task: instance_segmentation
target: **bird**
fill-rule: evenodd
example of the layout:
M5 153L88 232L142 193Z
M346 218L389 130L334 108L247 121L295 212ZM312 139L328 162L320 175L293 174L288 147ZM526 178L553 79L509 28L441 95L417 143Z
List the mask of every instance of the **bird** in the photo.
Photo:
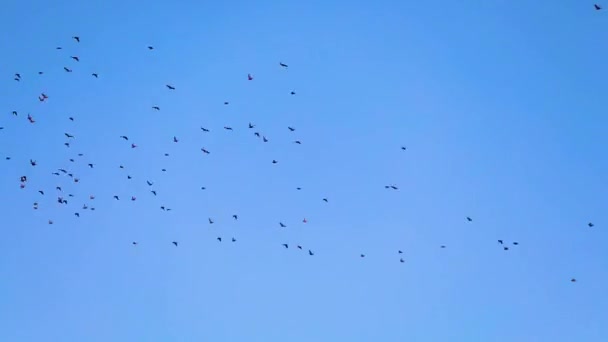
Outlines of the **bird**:
M232 242L236 242L237 241L233 236L231 240Z
M472 222L472 219L470 217L466 217L467 221Z
M146 182L148 186L152 186L153 184L153 182L147 180Z
M126 136L123 135L119 137L123 139L127 141L130 139Z
M293 142L296 144L301 144L301 141L297 140Z
M274 164L277 164L279 162L275 160L272 160L273 165Z
M67 118L71 121L74 121L74 118L72 117Z
M215 222L210 218L208 218L208 220L209 224L213 224Z
M138 243L134 241L133 240L132 245L137 245Z
M281 222L280 223L279 221L280 227L284 228L287 226Z
M155 48L153 46L149 46L147 47L149 50L153 50Z
M178 141L178 140L174 135L173 140L176 144Z
M209 132L210 130L206 128L202 127L199 128L204 132Z
M291 132L295 131L295 128L291 127L288 126L287 128L291 131L293 131Z
M151 192L155 197L157 194L158 193L154 190L151 190Z
M247 77L249 81L253 80L253 76L250 74L248 74Z
M117 200L119 200L119 197L116 195L114 195L113 198Z
M232 216L234 220L238 220L238 216L239 215L236 214L232 215Z
M94 166L94 164L90 163L87 165L91 168L95 167Z
M38 163L34 160L30 159L30 163L32 166L36 166L37 164Z
M602 8L600 5L596 4L594 4L595 11L596 10L601 10Z
M167 84L166 87L171 90L175 90L175 87L171 85Z
M72 38L78 42L79 44L80 40L80 37L78 36L73 36Z
M161 109L157 106L152 106L152 109L159 111Z
M503 240L497 240L499 244L503 244Z
M73 72L72 71L72 70L66 67L64 67L64 70L69 73Z
M287 243L283 243L282 246L283 246L287 249L288 248L288 244Z
M220 242L222 241L222 238L220 237L215 238Z
M64 133L64 134L66 137L67 138L74 138L74 136L68 133Z
M365 254L360 254L360 257L363 258L365 257Z
M96 73L92 73L91 75L96 78L98 78L98 74Z
M315 255L314 254L311 250L308 250L308 254L311 256Z
M255 127L255 125L253 125L250 121L248 125L248 126L250 129Z
M401 150L405 150L404 151L408 149L404 146L403 147L402 145Z
M71 56L69 57L78 62L79 62L79 57L77 56Z
M296 94L295 91L291 91L290 93L291 95L295 95Z
M590 222L588 223L588 227L594 227L594 224Z
M517 242L513 242L513 245L519 245L519 243Z
M33 118L30 114L28 114L27 118L30 123L35 123L35 120Z
M177 247L178 246L178 242L174 241L171 243Z
M404 263L404 259L402 258L400 258L400 262L403 263Z
M263 142L268 142L268 139L264 136L262 136Z
M328 199L327 198L323 198L324 203L325 202L328 202Z
M225 131L226 130L228 130L232 131L234 129L228 126L224 126Z
M284 63L280 62L279 65L284 68L288 68L288 65Z
M204 148L201 148L201 151L206 154L210 154L210 152Z

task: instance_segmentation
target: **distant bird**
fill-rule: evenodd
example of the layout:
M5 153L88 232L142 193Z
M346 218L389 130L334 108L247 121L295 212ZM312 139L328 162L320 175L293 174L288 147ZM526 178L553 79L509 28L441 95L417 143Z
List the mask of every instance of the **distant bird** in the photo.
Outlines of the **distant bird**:
M508 251L509 249L510 248L506 246L502 248L504 249L502 250Z
M402 250L398 250L399 255L400 254L403 254Z
M268 142L268 139L264 136L262 136L263 142Z
M311 256L315 255L314 254L311 250L308 250L308 254Z
M228 130L232 131L234 129L228 126L224 126L225 131L226 130Z
M404 146L402 146L401 149L405 151L407 148Z
M594 227L594 224L590 222L588 224L589 227Z
M12 113L14 116L18 116L18 112L16 111L12 111Z
M72 117L67 118L71 121L74 121L74 118Z
M80 217L80 215L77 211L74 215L78 217Z
M133 245L137 245L138 243L134 241L132 243Z
M208 220L209 224L213 224L215 222L210 218L208 218Z
M201 127L201 130L204 132L209 132L209 129L207 129L203 127Z
M171 85L167 84L166 87L171 90L175 90L175 87Z
M294 130L295 132L295 128L291 127L288 127L289 130L293 132Z
M297 140L293 142L296 144L301 144L301 141Z
M215 238L220 242L222 241L222 238L220 237Z
M233 237L231 240L232 242L236 242L237 240Z
M116 195L114 195L113 198L117 200L119 200L119 197Z
M518 245L520 243L517 242L513 242L513 245Z
M90 163L87 165L91 168L95 167L94 166L94 164Z
M151 193L156 196L157 194L158 193L154 190L151 190Z
M149 50L153 50L155 48L153 46L149 46L147 47Z
M403 263L404 263L404 259L402 258L400 258L400 262Z
M283 246L287 249L289 247L287 243L285 243L281 245Z
M499 244L503 244L503 240L497 240Z
M600 5L596 4L594 4L595 11L596 10L601 10L602 8Z
M92 73L92 76L96 78L98 78L98 74L96 73Z
M174 135L173 140L176 144L178 141L178 140Z
M136 144L132 143L131 146L131 148L135 148L138 146Z
M572 277L571 282L576 282L577 281L574 277L573 279Z
M159 111L161 109L157 106L152 106L152 109Z
M280 223L279 221L280 227L284 228L287 226L281 222Z
M224 105L228 105L230 103L228 101L224 101Z
M250 74L248 74L247 77L249 81L253 80L253 76Z
M73 72L72 71L72 70L66 67L64 67L64 70L69 73Z
M280 61L279 65L284 68L288 68L288 65L281 62Z
M35 123L35 120L33 118L30 114L28 114L27 118L30 123Z
M77 56L71 56L69 57L78 62L79 62L79 57Z
M291 95L295 95L296 94L295 91L291 91L290 93Z
M279 162L275 160L272 160L273 165L274 164L277 164Z
M466 217L467 221L472 222L472 219L470 217Z
M123 139L127 141L130 139L128 137L123 135L124 136L121 136L119 137Z
M64 133L64 134L66 137L67 138L74 138L74 136L68 133Z
M34 160L30 159L30 163L32 166L36 166L37 164L38 163Z
M360 254L360 257L363 258L365 257L365 254Z
M44 195L44 191L42 190L37 191L42 195Z
M204 148L201 148L201 151L206 154L210 154L210 152Z
M305 223L307 223L308 222L306 218L304 218L302 222Z
M442 248L442 249L447 247L445 245L441 245L440 248Z
M324 203L325 202L328 202L328 199L327 198L323 198Z
M153 184L153 183L147 180L146 182L148 186L152 186Z
M235 214L231 216L235 219L233 220L238 220L238 216L239 215Z
M79 44L80 40L80 37L78 36L73 36L72 38L78 42Z
M177 247L178 246L178 242L174 241L171 243Z
M131 201L135 201L136 199L135 195L134 197L133 195L131 198Z
M251 122L248 124L248 128L250 128L250 129L255 127L256 126L251 123Z
M302 246L301 245L297 245L297 248L301 250L302 250Z

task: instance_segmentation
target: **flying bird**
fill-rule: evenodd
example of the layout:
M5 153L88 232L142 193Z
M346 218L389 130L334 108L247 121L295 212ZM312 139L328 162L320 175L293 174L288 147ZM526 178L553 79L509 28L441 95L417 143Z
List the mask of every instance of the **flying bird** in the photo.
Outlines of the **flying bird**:
M78 42L79 44L80 40L80 37L78 36L73 36L72 38Z
M247 77L249 81L253 80L253 76L250 74L248 74Z
M590 222L588 224L589 227L594 227L594 224Z
M167 84L166 87L171 90L175 90L175 87L171 85Z
M293 132L294 130L295 132L295 128L291 127L288 127L289 130Z
M596 10L601 10L602 8L600 5L596 4L594 4L595 11Z
M286 243L282 244L282 246L283 246L287 249L288 248L288 244Z
M71 56L69 57L78 62L79 62L79 57L77 56Z
M64 70L67 72L71 73L72 71L72 70L66 67L64 67Z
M92 73L92 76L96 78L98 78L98 74L96 73Z
M284 63L280 62L279 65L284 68L288 68L288 65Z
M153 50L155 48L153 46L149 46L147 47L149 50Z
M152 106L152 109L159 111L161 109L157 106Z
M470 217L466 217L467 221L472 222L472 219Z
M177 247L178 246L178 242L174 241L171 243L173 244Z
M64 133L64 134L66 137L67 138L74 138L74 136L68 133Z

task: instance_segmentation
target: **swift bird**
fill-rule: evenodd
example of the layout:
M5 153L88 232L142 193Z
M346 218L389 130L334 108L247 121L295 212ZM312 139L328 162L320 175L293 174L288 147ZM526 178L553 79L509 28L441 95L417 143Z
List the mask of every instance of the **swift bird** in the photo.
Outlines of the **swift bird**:
M152 106L152 109L159 111L161 109L157 106Z
M279 65L284 68L288 68L288 65L281 62L280 61Z
M79 62L79 57L77 56L71 56L69 57L78 62Z
M171 90L175 90L175 87L171 85L167 84L166 87Z
M79 43L80 41L80 37L78 36L73 36L72 38L77 42Z
M594 4L595 11L596 10L601 10L602 8L600 5L596 4Z
M91 75L96 78L98 78L98 74L96 73L92 73Z
M253 80L253 76L250 74L248 74L247 77L249 81Z

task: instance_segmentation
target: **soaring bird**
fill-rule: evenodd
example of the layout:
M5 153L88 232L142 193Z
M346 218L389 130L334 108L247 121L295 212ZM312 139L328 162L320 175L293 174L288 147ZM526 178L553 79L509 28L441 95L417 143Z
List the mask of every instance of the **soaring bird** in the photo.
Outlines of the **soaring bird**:
M279 65L284 68L288 68L288 65L281 62L280 61Z
M64 133L64 134L66 137L67 138L74 138L74 136L68 133Z
M75 41L76 39L76 42L80 42L80 37L78 36L74 36L72 37Z
M167 84L166 87L171 90L175 90L175 87L171 85Z
M249 81L253 80L253 76L250 74L247 75Z
M173 140L176 144L178 141L178 140L174 135Z
M239 215L235 214L231 216L235 219L233 220L238 220L238 216Z
M123 135L119 137L123 139L127 141L130 139L126 136Z
M503 244L503 240L497 240L499 244Z
M173 244L177 247L178 246L178 242L174 241L171 243Z
M209 224L213 224L215 222L210 218L208 218L208 220Z
M291 91L290 93L291 95L295 95L296 94L295 91Z
M64 69L65 71L70 73L71 71L72 73L72 70L66 67L64 67Z
M315 254L310 250L308 250L309 255L312 256Z
M79 62L79 57L77 56L70 56L71 58L78 62Z
M35 160L30 159L30 163L32 166L36 166L37 164Z
M204 148L201 148L201 151L206 154L210 154L210 152Z
M287 243L285 243L281 245L283 246L287 249L289 247Z
M291 127L288 127L289 130L293 132L294 130L295 132L295 128Z
M594 4L595 11L596 10L601 10L602 8L600 5L596 4Z
M204 132L209 132L210 130L206 128L202 127L199 128Z
M588 224L589 227L594 227L594 224L590 222Z
M280 227L284 228L287 226L281 222L280 223L279 221Z
M98 74L96 73L92 73L92 76L96 78L98 78Z
M255 125L254 125L250 122L248 125L248 126L250 129L255 127Z
M149 50L153 50L155 48L153 46L149 46L147 47Z
M159 111L161 109L157 106L152 106L152 109Z
M472 222L472 219L470 217L466 217L467 221Z

